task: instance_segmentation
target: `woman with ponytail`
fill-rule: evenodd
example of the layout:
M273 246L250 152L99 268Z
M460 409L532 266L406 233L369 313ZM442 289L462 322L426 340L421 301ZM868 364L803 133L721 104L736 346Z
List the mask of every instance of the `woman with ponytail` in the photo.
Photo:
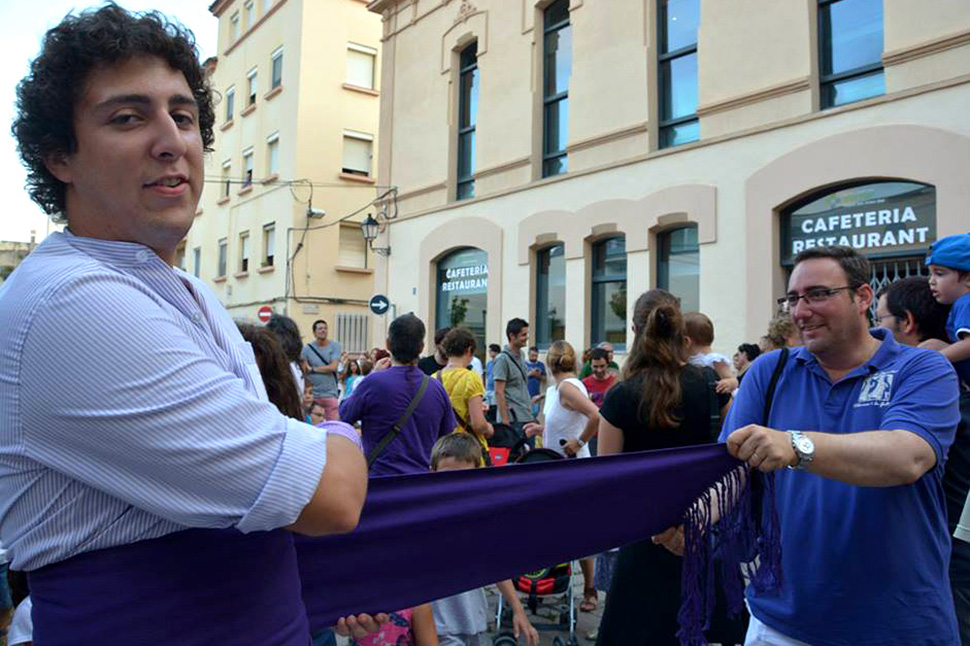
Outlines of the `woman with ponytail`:
M716 441L719 422L726 413L729 396L716 394L714 387L718 377L708 368L699 368L687 364L685 326L678 299L663 289L653 289L641 295L634 306L632 325L634 340L622 372L622 381L608 391L600 412L598 456L710 443ZM597 642L601 646L677 645L678 615L681 599L681 558L649 539L621 547L608 595ZM644 492L644 505L649 504L650 492Z

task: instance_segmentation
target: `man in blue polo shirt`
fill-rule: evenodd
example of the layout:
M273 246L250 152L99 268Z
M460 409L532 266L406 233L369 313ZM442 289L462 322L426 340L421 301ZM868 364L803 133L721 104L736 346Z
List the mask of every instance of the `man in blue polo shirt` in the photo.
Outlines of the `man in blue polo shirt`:
M876 646L959 645L947 571L950 549L942 482L945 459L958 422L958 383L953 368L938 352L898 345L886 329L868 329L867 312L873 300L868 261L849 247L814 248L797 256L783 307L789 310L805 344L793 350L778 381L769 420L763 420L765 391L779 360L778 350L758 359L749 370L721 433L732 455L765 472L776 471L776 500L781 527L784 579L780 592L768 596L747 590L751 618L746 645Z

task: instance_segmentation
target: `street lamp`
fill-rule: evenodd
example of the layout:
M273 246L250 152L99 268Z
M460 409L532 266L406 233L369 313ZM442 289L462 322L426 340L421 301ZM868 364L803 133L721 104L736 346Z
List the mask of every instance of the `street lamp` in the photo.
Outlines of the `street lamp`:
M361 226L361 232L366 242L373 252L386 257L390 255L391 250L390 247L374 247L373 244L380 232L380 223L371 216L369 213Z

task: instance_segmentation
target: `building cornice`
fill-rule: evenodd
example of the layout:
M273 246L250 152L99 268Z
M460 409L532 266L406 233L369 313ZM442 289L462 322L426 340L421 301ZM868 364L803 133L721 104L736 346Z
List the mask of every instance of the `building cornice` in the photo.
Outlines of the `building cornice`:
M209 11L214 15L218 17L231 5L236 1L234 0L214 0L209 7Z
M698 116L702 117L739 108L769 100L805 91L810 91L812 86L810 77L807 76L797 79L726 99L698 106L697 112Z
M892 66L940 53L970 44L970 29L960 32L907 47L894 50L883 54L882 58L884 66Z
M648 125L646 121L635 125L618 129L577 141L567 145L567 152L570 153L606 144L615 141L627 138L646 134L648 130Z
M289 0L279 0L252 25L233 43L225 50L224 55L228 55L241 45L248 37L285 4ZM234 0L226 0L228 4Z

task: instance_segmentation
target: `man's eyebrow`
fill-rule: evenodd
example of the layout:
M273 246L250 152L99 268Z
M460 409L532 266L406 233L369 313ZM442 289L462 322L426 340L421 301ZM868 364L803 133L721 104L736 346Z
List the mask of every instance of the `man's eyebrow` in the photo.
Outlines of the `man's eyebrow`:
M149 96L142 94L124 94L111 97L99 103L95 107L96 110L106 110L125 105L135 105L146 106L151 104L152 100ZM175 94L168 99L168 103L169 107L182 106L197 107L197 102L193 97L182 94Z
M827 290L834 289L826 285L813 285L806 287L803 293L805 293L816 290ZM799 293L795 290L789 290L786 294L796 294Z

